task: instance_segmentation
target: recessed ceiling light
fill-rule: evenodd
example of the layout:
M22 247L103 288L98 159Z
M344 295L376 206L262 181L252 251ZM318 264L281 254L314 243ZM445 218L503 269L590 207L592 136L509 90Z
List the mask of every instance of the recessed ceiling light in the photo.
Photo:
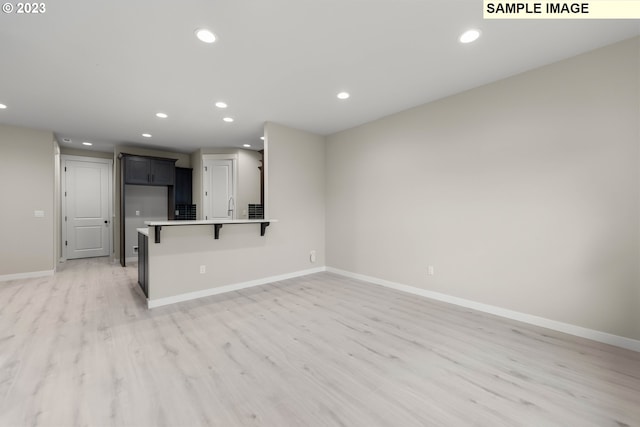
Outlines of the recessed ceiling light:
M0 109L5 109L8 107L4 104L0 104Z
M91 146L94 145L90 142L82 142L83 145L87 146Z
M465 32L459 37L459 41L462 43L470 43L478 39L480 35L480 31L473 29L472 29Z
M248 148L252 146L249 144L243 144L243 147L247 147Z
M151 138L152 136L151 134L147 133L143 133L142 136L146 138Z
M223 121L230 123L234 121L234 119L230 117L226 117L222 119L225 120Z
M221 102L217 102L216 101L215 106L222 109L227 108L227 104L224 102L219 101Z
M203 42L208 43L212 43L216 41L216 37L210 30L206 29L198 29L197 31L196 29L196 34L197 38Z
M341 92L337 94L337 98L342 99L340 100L348 99L350 96L351 95L347 92Z
M160 113L156 113L156 116L160 118L166 118L169 116L165 113L159 112Z
M266 139L264 138L266 137L262 136L259 138L264 141Z
M63 138L63 142L70 143L71 141L71 139L69 138Z

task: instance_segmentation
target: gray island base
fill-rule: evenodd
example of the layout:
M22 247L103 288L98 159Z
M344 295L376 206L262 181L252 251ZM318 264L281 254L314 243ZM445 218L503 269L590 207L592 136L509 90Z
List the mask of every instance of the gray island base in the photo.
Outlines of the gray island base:
M281 278L275 270L273 277L266 277L252 272L251 266L258 264L264 266L277 256L277 248L278 234L276 230L267 231L269 225L278 222L273 219L260 219L256 220L241 220L155 221L144 222L147 228L138 228L138 282L147 300L147 306L151 308L239 289L273 281Z

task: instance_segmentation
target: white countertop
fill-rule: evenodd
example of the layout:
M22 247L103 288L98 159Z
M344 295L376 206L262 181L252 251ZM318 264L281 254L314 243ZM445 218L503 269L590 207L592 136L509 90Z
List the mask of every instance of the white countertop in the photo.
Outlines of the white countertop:
M137 232L147 236L149 236L149 232L148 228L136 228Z
M180 225L178 226L191 225L203 225L226 224L249 224L254 223L279 222L275 219L242 219L240 220L180 220L158 221L145 221L145 225L150 226L173 226Z

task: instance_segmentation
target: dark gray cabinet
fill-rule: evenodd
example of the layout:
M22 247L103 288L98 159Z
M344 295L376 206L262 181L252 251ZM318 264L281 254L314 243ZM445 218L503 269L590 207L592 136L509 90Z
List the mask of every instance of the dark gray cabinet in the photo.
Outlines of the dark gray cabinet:
M167 215L169 220L175 219L175 204L174 200L175 168L176 159L136 155L124 153L120 153L119 157L120 161L120 262L123 267L126 266L125 244L126 240L125 194L128 185L162 186L167 187L168 198Z
M146 297L148 297L148 236L144 235L145 234L138 232L138 282Z
M174 185L175 179L175 164L176 160L172 159L165 159L142 156L125 156L124 175L125 184L167 186Z
M186 168L176 167L174 191L175 199L175 220L196 220L196 206L192 204L192 168Z
M188 205L192 204L192 168L187 168L175 167L175 201L176 205Z
M160 160L152 159L150 167L152 180L151 185L174 185L175 179L175 160Z

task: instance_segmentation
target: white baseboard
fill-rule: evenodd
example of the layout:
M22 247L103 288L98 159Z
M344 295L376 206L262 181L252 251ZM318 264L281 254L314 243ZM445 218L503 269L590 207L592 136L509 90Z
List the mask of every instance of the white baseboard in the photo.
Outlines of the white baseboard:
M0 282L15 280L24 279L52 276L54 275L55 270L44 270L46 271L41 271L22 273L13 274L5 275L0 275Z
M326 271L326 267L320 267L274 276L234 284L187 293L177 295L169 297L147 300L147 305L149 309L176 303L205 297L239 290L262 285L279 281L308 275Z
M588 339L635 351L640 352L640 341L604 332L528 314L444 294L426 290L377 278L330 267L326 267L326 271L347 277L394 289L435 300L444 302L507 318Z

